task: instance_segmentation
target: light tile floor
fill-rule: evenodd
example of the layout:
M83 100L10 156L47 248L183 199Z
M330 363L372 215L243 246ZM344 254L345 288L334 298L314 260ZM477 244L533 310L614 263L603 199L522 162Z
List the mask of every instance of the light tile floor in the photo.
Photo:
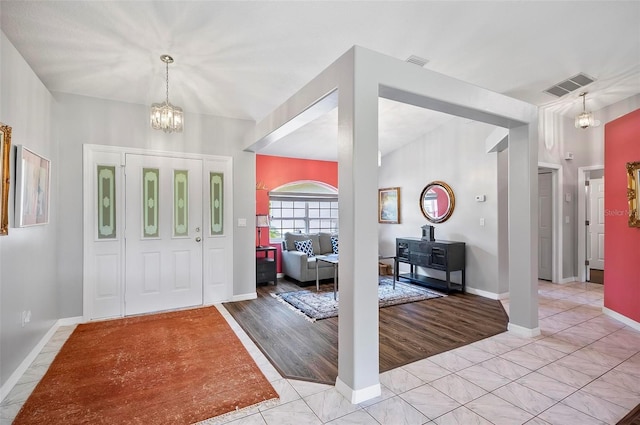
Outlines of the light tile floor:
M578 282L562 285L540 281L539 286L539 321L542 334L535 338L523 338L505 333L380 374L382 396L358 405L351 405L331 386L282 378L223 306L218 307L281 397L275 406L248 409L223 418L208 420L206 424L280 425L319 424L345 425L350 424L439 424L505 424L556 425L614 424L640 402L640 333L602 314L603 285ZM74 327L66 327L59 329L2 404L0 425L9 425ZM509 300L502 302L508 313Z

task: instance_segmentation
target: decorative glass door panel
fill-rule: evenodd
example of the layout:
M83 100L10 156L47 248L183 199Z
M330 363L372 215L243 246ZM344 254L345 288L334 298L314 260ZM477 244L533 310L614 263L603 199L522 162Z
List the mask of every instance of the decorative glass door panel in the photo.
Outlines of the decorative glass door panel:
M202 160L145 155L126 154L126 216L125 315L138 314L201 305L203 301L202 237L202 187L203 181Z
M97 221L98 239L116 239L116 201L115 166L97 165L97 207L98 219Z
M174 215L173 219L174 225L174 236L179 237L188 236L188 213L189 209L188 198L188 170L174 170L174 192L173 196L174 202Z
M143 197L142 201L143 219L143 237L158 237L159 201L159 194L158 190L159 182L159 169L155 168L143 168Z
M211 202L210 209L211 223L210 227L212 236L222 235L224 234L223 221L224 212L223 203L223 173L210 172L210 196Z

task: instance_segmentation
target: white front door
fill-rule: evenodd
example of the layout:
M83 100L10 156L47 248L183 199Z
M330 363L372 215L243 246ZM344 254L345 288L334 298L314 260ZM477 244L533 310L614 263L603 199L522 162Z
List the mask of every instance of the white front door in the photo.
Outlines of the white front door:
M125 172L126 187L125 282L125 315L139 314L199 305L203 304L202 198L203 162L199 159L174 158L149 155L127 154Z
M552 280L552 211L553 207L552 202L552 173L540 173L538 176L539 194L538 227L538 258L539 262L538 269L538 279Z
M589 188L590 186L589 231L589 244L590 248L589 253L589 268L593 269L604 270L604 182L604 178L590 179Z

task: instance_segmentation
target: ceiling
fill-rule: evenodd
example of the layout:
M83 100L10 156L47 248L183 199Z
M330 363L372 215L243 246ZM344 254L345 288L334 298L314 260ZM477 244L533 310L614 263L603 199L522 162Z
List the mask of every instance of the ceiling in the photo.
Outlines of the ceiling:
M1 28L49 90L146 105L164 100L165 70L159 56L167 52L176 60L170 67L170 101L188 112L260 121L355 44L404 60L413 54L429 60L425 68L568 115L578 114L582 107L577 90L558 99L542 91L580 72L597 79L587 87L587 110L597 110L640 92L640 2L636 1L469 1L376 1L224 1L100 2L88 1L0 1ZM380 149L386 153L440 125L450 117L382 99L380 109ZM271 146L261 153L292 156L327 159L336 157L327 138L337 137L336 112L332 112L294 133L286 142Z

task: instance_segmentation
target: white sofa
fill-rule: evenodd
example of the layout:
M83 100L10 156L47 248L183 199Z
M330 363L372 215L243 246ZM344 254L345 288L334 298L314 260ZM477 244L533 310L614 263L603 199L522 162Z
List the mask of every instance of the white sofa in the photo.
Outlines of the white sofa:
M316 281L316 271L317 263L316 258L332 253L331 236L337 237L337 234L327 233L322 232L313 234L293 233L287 232L282 243L282 270L285 276L293 279L301 283L311 283ZM304 253L296 250L294 242L310 239L313 245L314 257L309 257ZM319 279L332 279L334 275L333 265L325 262L320 262L318 273Z

